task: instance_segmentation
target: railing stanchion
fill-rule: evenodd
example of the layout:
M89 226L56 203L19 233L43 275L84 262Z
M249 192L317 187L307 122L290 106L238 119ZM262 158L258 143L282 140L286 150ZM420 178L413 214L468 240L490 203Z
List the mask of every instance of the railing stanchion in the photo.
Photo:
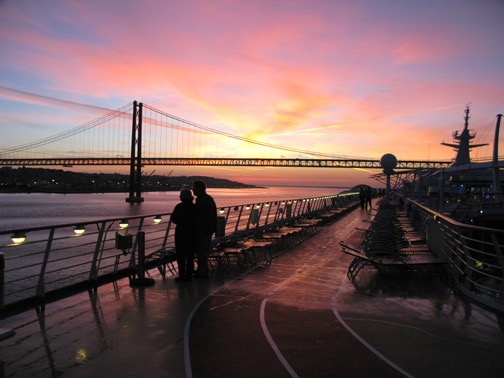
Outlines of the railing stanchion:
M154 280L151 278L146 278L145 275L145 232L141 231L137 233L138 257L138 278L130 280L130 286L151 286L154 284Z
M51 228L50 230L48 239L44 254L43 261L41 265L41 269L39 274L39 278L36 290L36 296L43 299L45 298L45 276L49 259L49 255L51 251L52 247L52 243L54 238L55 228Z
M4 307L4 275L5 265L4 254L0 252L0 309L1 311ZM0 328L0 340L1 340L5 339L14 335L15 333L13 330L9 329Z
M4 254L0 252L0 309L1 311L4 307L4 292L5 294L4 285L4 275L5 265Z

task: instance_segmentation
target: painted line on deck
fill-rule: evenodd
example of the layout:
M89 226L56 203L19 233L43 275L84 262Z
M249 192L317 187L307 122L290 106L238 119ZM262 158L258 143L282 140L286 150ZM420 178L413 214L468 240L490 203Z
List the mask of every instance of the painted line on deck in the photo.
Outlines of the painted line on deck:
M266 337L268 342L279 360L293 378L300 378L297 374L293 369L285 358L276 344L269 331L266 324L265 317L265 307L268 300L269 296L263 300L261 304L260 311L260 321L263 332Z
M293 378L299 378L298 374L295 372L281 352L270 333L266 323L265 312L266 305L270 297L275 294L276 291L285 286L302 272L306 266L310 265L310 261L319 255L323 251L324 251L331 242L330 239L326 244L322 246L318 252L313 255L302 265L288 278L277 284L275 289L266 296L261 303L260 310L260 321L261 327L266 338L271 347L279 360L288 372Z
M400 373L409 378L415 377L409 373L390 360L370 344L349 326L344 320L339 313L337 309L336 301L341 285L331 299L331 308L337 319L350 334L352 335L360 342L370 351L387 364Z
M404 370L381 353L363 338L347 324L339 313L337 309L337 298L341 289L343 282L345 276L343 276L338 288L334 294L331 299L331 308L337 319L343 327L369 350L379 358L390 366L397 371L407 377L412 378L415 377ZM351 222L346 226L348 227L356 222ZM354 220L357 221L357 218Z
M190 344L189 340L190 326L195 313L203 303L210 297L215 294L220 290L233 282L242 278L257 268L257 266L251 269L246 271L237 277L229 281L218 287L213 290L196 304L190 313L184 325L183 339L184 364L185 368L186 378L193 378L190 356Z
M311 260L321 253L331 243L330 239L321 249L320 251L313 255L301 266L296 270L292 276L278 284L276 288L271 292L267 296L261 303L260 312L260 320L263 331L270 345L283 365L288 370L292 377L298 378L299 377L295 371L291 367L281 353L268 330L265 318L265 307L268 300L277 290L284 286L301 272L305 266L307 266ZM215 289L202 299L196 305L192 310L185 322L183 336L184 361L186 376L186 378L193 378L190 356L190 347L189 338L190 326L195 313L199 308L208 298L236 280L241 279L260 266L256 266L230 281L229 281Z

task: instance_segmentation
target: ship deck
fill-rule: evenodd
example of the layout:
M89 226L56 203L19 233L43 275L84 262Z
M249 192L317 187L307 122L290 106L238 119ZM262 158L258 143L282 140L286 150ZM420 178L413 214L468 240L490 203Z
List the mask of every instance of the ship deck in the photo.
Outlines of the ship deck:
M156 283L149 287L131 287L126 279L47 304L43 311L34 309L0 320L0 328L13 331L14 335L0 341L0 375L6 377L16 376L127 377L340 377L413 376L422 377L471 376L504 377L504 318L461 299L453 294L437 271L412 270L392 272L378 270L371 266L364 267L351 282L346 276L353 257L341 251L340 241L358 246L363 227L374 215L374 210L368 212L359 208L346 216L325 226L316 234L291 248L267 263L243 269L214 269L209 280L196 279L188 283L176 283L171 274L164 279L156 269L149 272Z

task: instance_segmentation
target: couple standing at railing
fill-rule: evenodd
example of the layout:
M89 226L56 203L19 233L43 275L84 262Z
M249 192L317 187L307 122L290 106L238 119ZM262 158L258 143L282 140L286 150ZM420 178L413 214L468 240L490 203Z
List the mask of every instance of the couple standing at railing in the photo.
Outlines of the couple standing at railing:
M215 201L210 195L206 193L206 184L202 181L198 180L193 182L192 194L190 189L181 189L180 196L181 202L176 205L171 216L171 221L176 225L175 230L175 248L177 256L178 271L179 275L175 280L178 282L184 282L191 281L193 276L201 278L209 278L208 263L208 258L210 253L212 236L215 233L217 224L217 211ZM194 273L194 261L196 255L198 270ZM193 202L193 193L197 200Z

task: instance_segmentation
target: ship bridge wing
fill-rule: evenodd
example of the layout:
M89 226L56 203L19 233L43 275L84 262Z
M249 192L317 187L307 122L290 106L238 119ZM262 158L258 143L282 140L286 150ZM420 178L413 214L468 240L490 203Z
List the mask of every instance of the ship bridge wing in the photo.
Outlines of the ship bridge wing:
M479 144L473 144L469 145L469 148L472 148L486 146L490 144L488 143L483 143Z
M460 146L460 144L455 144L443 142L440 144L443 145L455 148L459 148ZM473 148L485 146L489 145L489 143L483 143L479 144L471 144L470 143L469 148Z
M454 144L442 142L441 145L450 146L448 147L458 148L459 146L459 144Z

